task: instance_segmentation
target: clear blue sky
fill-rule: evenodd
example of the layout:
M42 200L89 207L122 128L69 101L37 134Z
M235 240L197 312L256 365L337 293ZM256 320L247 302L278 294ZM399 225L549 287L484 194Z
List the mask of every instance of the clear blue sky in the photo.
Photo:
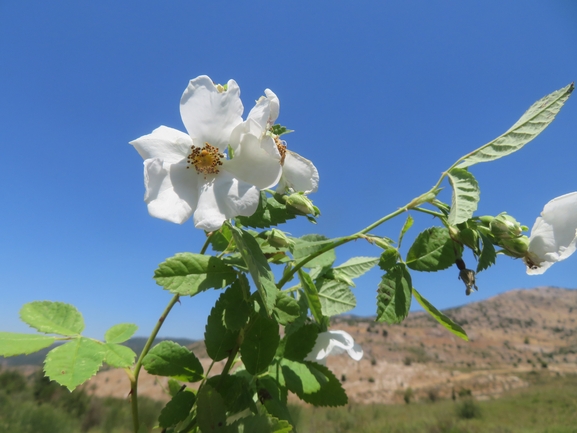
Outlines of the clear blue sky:
M289 148L313 160L320 173L320 191L312 196L323 213L316 227L304 221L285 227L294 235L317 232L336 237L357 231L431 187L454 160L506 131L535 100L577 79L577 4L574 0L509 2L497 1L269 1L61 1L2 0L0 4L0 122L2 206L0 217L0 330L26 333L28 327L18 321L18 309L32 300L56 300L75 304L85 316L89 336L100 337L109 326L122 321L139 324L138 335L147 335L170 297L151 278L158 263L180 251L198 252L205 236L189 222L180 226L149 217L143 198L142 159L128 143L162 125L184 130L179 113L179 99L189 80L204 73L222 84L232 77L239 83L246 113L267 87L273 90L282 101L279 122L296 131L288 137ZM548 199L577 190L577 96L572 97L551 127L521 151L496 162L472 167L481 187L480 214L495 214L505 210L530 227ZM577 256L555 265L541 277L527 277L522 262L500 257L497 266L478 275L479 292L467 298L455 268L438 274L415 274L413 285L438 306L444 308L486 298L511 289L550 285L577 288ZM205 319L219 292L210 292L181 302L160 333L164 336L202 338ZM356 315L374 315L378 269L358 281ZM337 251L337 263L355 255L378 255L378 251L359 241ZM419 213L406 241L436 221ZM401 219L376 230L377 234L397 237Z

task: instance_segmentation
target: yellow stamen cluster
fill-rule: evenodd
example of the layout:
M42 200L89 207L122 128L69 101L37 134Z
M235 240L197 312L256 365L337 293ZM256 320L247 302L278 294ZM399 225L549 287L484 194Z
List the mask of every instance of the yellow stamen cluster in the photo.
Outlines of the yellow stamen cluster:
M188 169L192 165L196 170L198 174L204 174L204 179L209 174L219 174L219 166L221 166L224 155L219 152L218 148L214 147L205 141L204 147L200 148L200 147L191 146L191 153L188 155L187 160L188 164L186 168Z
M279 152L281 156L281 160L280 161L281 166L284 165L285 158L287 150L287 146L282 142L278 136L275 136L274 139L276 145Z

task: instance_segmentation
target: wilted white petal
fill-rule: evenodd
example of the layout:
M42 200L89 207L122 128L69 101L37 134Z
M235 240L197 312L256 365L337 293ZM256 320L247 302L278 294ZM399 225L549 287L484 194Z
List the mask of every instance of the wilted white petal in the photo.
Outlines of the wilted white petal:
M164 126L160 126L151 133L130 142L144 160L151 158L160 158L166 163L176 163L186 158L192 145L192 141L189 135L175 129Z
M354 343L354 339L345 331L338 330L336 331L330 331L319 333L317 339L313 348L304 360L319 362L325 365L326 359L329 355L337 355L346 351L352 359L359 361L363 356L363 350L359 345Z
M239 216L250 216L256 211L260 198L260 194L259 189L250 184L237 179L227 172L221 172L210 181L205 183L201 186L200 195L197 207L194 213L194 221L195 227L203 229L207 231L213 231L219 229L225 220Z
M577 248L577 191L555 198L546 204L540 216L536 220L530 234L528 253L525 260L527 264L527 273L531 275L543 274L552 264L565 259L575 252Z
M240 90L235 80L229 80L226 91L220 92L208 76L199 76L191 81L182 95L180 109L182 120L189 134L195 142L195 145L200 146L207 142L223 151L227 147L233 129L242 122L243 105L240 99Z
M317 169L312 162L296 153L286 150L285 158L284 160L282 177L277 188L277 192L283 194L289 187L295 191L300 191L306 194L316 192L318 188L319 176Z

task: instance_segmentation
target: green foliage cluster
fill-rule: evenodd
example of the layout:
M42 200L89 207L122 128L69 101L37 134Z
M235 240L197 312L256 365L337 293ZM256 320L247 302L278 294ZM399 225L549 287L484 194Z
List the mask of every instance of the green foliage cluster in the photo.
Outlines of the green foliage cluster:
M292 431L295 424L287 407L289 393L314 406L344 406L349 401L341 383L325 365L311 360L318 336L326 332L331 317L349 311L356 306L355 280L377 265L383 271L376 298L377 321L393 324L406 319L413 298L449 331L466 340L467 336L462 327L438 310L413 287L411 272L437 272L456 266L468 293L477 289L475 275L494 264L498 253L523 258L523 226L505 215L479 217L474 215L480 198L480 186L469 169L475 164L494 160L520 149L551 123L573 90L572 84L538 101L503 135L457 160L430 190L362 230L351 235L332 239L315 233L295 238L276 226L302 215L315 224L320 211L303 192L289 190L285 195L262 190L258 209L251 217L239 217L225 223L219 230L209 233L199 254L185 252L166 259L154 273L155 282L173 295L139 357L124 343L137 331L134 324L118 324L107 330L103 342L83 336L84 324L82 316L72 305L56 302L33 302L24 306L20 313L22 320L40 333L34 335L0 332L0 356L11 356L35 352L61 342L46 355L44 370L48 377L72 390L94 375L103 364L125 368L131 383L131 399L134 433L147 431L138 402L138 378L142 367L151 374L168 377L171 399L159 414L158 426L166 432L245 432L280 433ZM153 347L154 339L172 307L184 296L193 297L209 289L223 290L208 318L205 330L206 352L213 362L225 361L222 372L211 375L189 349L174 342L162 342ZM372 233L379 225L410 211L434 215L440 224L420 233L405 255L401 249L404 236L413 225L413 216L409 214L396 241ZM355 257L337 265L335 248L356 240L365 240L378 248L376 257ZM451 205L436 198L446 177L452 189ZM467 247L479 261L475 271L466 268L462 255ZM280 126L271 131L279 135L290 131ZM279 281L275 281L273 266L278 266ZM192 390L188 383L198 383L198 391ZM213 255L206 254L210 246Z

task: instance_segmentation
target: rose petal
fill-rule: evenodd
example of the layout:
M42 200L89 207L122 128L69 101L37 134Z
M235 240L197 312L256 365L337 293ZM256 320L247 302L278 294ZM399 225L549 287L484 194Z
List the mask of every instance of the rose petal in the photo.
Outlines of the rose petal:
M283 194L287 188L291 188L297 191L301 191L306 194L316 192L318 188L319 176L317 169L312 162L296 153L287 150L283 166L283 173L276 192Z
M130 142L138 152L143 159L158 158L162 159L165 163L176 163L186 158L190 150L192 143L190 136L178 130L164 126L160 126L151 133Z

